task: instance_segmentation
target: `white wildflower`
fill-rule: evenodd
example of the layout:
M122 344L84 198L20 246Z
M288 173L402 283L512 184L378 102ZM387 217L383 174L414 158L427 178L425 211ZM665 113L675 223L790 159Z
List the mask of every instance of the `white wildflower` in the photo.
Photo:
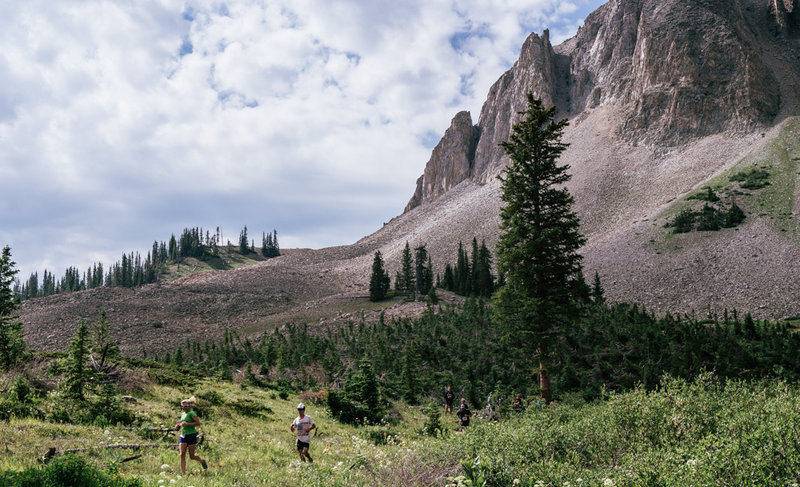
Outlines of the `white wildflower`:
M605 486L610 487L614 485L614 481L609 478L604 478L603 481L603 486Z
M170 465L168 464L162 464L161 466L161 470L166 470L170 468Z

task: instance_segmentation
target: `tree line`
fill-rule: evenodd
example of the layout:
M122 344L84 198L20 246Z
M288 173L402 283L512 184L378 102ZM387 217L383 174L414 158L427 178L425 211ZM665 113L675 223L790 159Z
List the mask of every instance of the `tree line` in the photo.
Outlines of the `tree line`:
M120 259L106 269L102 263L95 263L82 273L75 267L69 266L60 279L46 269L42 272L41 280L38 272L32 273L28 279L20 284L16 280L13 289L22 300L101 287L120 287L133 288L157 282L170 264L177 264L190 257L205 261L220 257L220 248L223 237L219 226L214 233L199 227L185 228L178 238L173 233L168 241L154 241L151 249L144 257L138 252L123 253ZM240 234L238 251L243 255L260 253L263 258L272 258L280 255L277 231L262 234L262 244L257 252L254 240L249 240L246 225ZM233 246L228 240L227 245L232 252Z
M419 246L412 251L408 242L406 242L401 258L399 269L395 274L394 295L406 296L415 300L427 296L430 302L436 303L435 289L438 288L453 292L462 296L476 296L489 297L502 282L497 280L492 271L492 255L484 241L479 245L475 236L472 241L472 257L464 250L463 244L460 240L455 265L446 262L443 273L434 275L432 260L424 244ZM371 301L381 301L391 296L391 281L381 251L376 251L374 255L369 288Z

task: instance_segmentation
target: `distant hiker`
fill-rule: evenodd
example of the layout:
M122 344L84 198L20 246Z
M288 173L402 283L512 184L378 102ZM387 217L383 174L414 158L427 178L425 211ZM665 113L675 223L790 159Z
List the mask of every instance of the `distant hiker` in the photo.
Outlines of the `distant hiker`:
M514 413L520 413L523 411L525 407L524 402L521 396L522 395L518 393L514 399L512 403L512 409Z
M487 403L486 410L489 415L493 414L494 410L493 405L493 391L490 391L488 396L487 399Z
M464 398L462 398L457 413L456 412L459 422L459 431L463 429L464 427L469 426L470 418L472 414L468 407Z
M176 430L181 430L179 441L180 463L181 473L186 475L186 453L188 449L190 459L200 462L203 469L207 469L207 462L195 454L195 450L197 443L197 429L201 424L199 416L194 412L193 407L197 401L193 396L188 399L181 400L182 414L179 421L175 426Z
M309 453L310 433L316 426L311 417L305 414L305 406L302 402L297 405L298 415L293 422L290 429L297 434L296 445L301 461L305 462L307 457L309 462L314 462Z
M444 394L445 406L445 414L452 414L452 407L455 396L451 388L451 386L447 386L446 390Z

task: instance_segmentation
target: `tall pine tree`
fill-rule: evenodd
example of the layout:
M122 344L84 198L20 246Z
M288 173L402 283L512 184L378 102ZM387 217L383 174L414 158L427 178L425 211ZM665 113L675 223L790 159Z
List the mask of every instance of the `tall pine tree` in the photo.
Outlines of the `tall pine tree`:
M500 323L505 327L507 340L527 355L538 357L541 396L546 403L552 402L552 395L548 366L550 345L562 326L575 311L574 295L578 281L582 282L580 248L586 240L579 232L579 220L572 208L574 200L564 185L569 179L568 166L557 166L557 159L568 146L560 141L568 121L554 122L555 107L545 109L541 101L528 93L528 109L520 113L524 118L514 125L509 140L500 144L512 161L500 177L502 184L501 233L497 246L498 268L507 281L494 297Z

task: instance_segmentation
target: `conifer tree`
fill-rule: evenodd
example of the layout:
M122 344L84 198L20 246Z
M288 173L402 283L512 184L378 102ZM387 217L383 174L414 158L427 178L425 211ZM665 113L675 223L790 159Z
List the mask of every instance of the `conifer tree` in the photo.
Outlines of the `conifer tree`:
M595 303L600 304L605 303L604 291L600 279L599 275L596 271L595 273L591 293L591 295Z
M466 252L463 248L462 242L459 243L456 267L454 271L455 285L455 292L462 295L468 295L470 290L470 275L469 260Z
M454 276L453 269L450 263L445 264L444 274L441 283L441 287L449 291L455 291L455 280Z
M20 304L15 292L11 288L18 270L14 269L15 263L11 259L10 247L5 246L0 255L0 369L7 370L24 357L25 349L22 324L15 314Z
M390 279L388 274L384 268L384 263L380 251L375 251L372 268L372 272L370 280L370 301L380 301L386 298L390 287Z
M89 373L87 365L90 344L89 331L85 321L81 319L75 336L71 339L68 350L68 364L66 374L66 392L68 396L74 399L80 400L84 399L85 394L89 377Z
M581 257L577 252L586 240L579 232L579 220L572 208L574 200L564 185L569 179L568 166L557 166L557 159L568 146L560 141L568 120L554 121L555 107L545 109L541 100L528 93L528 109L520 113L524 118L514 125L509 140L500 144L512 161L499 177L502 183L501 234L497 246L498 268L507 281L494 297L500 323L505 327L508 342L539 359L539 381L542 398L547 403L552 401L549 366L550 343L575 310L574 301L575 282L581 278Z
M413 291L415 287L415 283L413 267L411 250L408 242L406 242L401 259L401 267L396 280L395 285L396 290L409 296Z
M239 252L244 255L248 253L250 249L249 248L249 241L247 233L247 228L246 225L240 233L239 242Z
M475 259L475 267L473 271L474 281L473 286L475 295L485 297L490 297L494 290L494 277L491 271L492 260L491 253L483 240L477 252L477 258Z
M91 351L95 359L99 361L106 359L118 358L120 355L120 350L119 346L111 336L111 325L108 319L107 313L105 309L101 309L98 320L92 323L92 336Z
M432 283L433 278L432 273L432 266L431 266L429 275L426 268L426 264L429 260L427 251L424 245L415 248L414 287L414 300L418 301L420 295L427 295Z

